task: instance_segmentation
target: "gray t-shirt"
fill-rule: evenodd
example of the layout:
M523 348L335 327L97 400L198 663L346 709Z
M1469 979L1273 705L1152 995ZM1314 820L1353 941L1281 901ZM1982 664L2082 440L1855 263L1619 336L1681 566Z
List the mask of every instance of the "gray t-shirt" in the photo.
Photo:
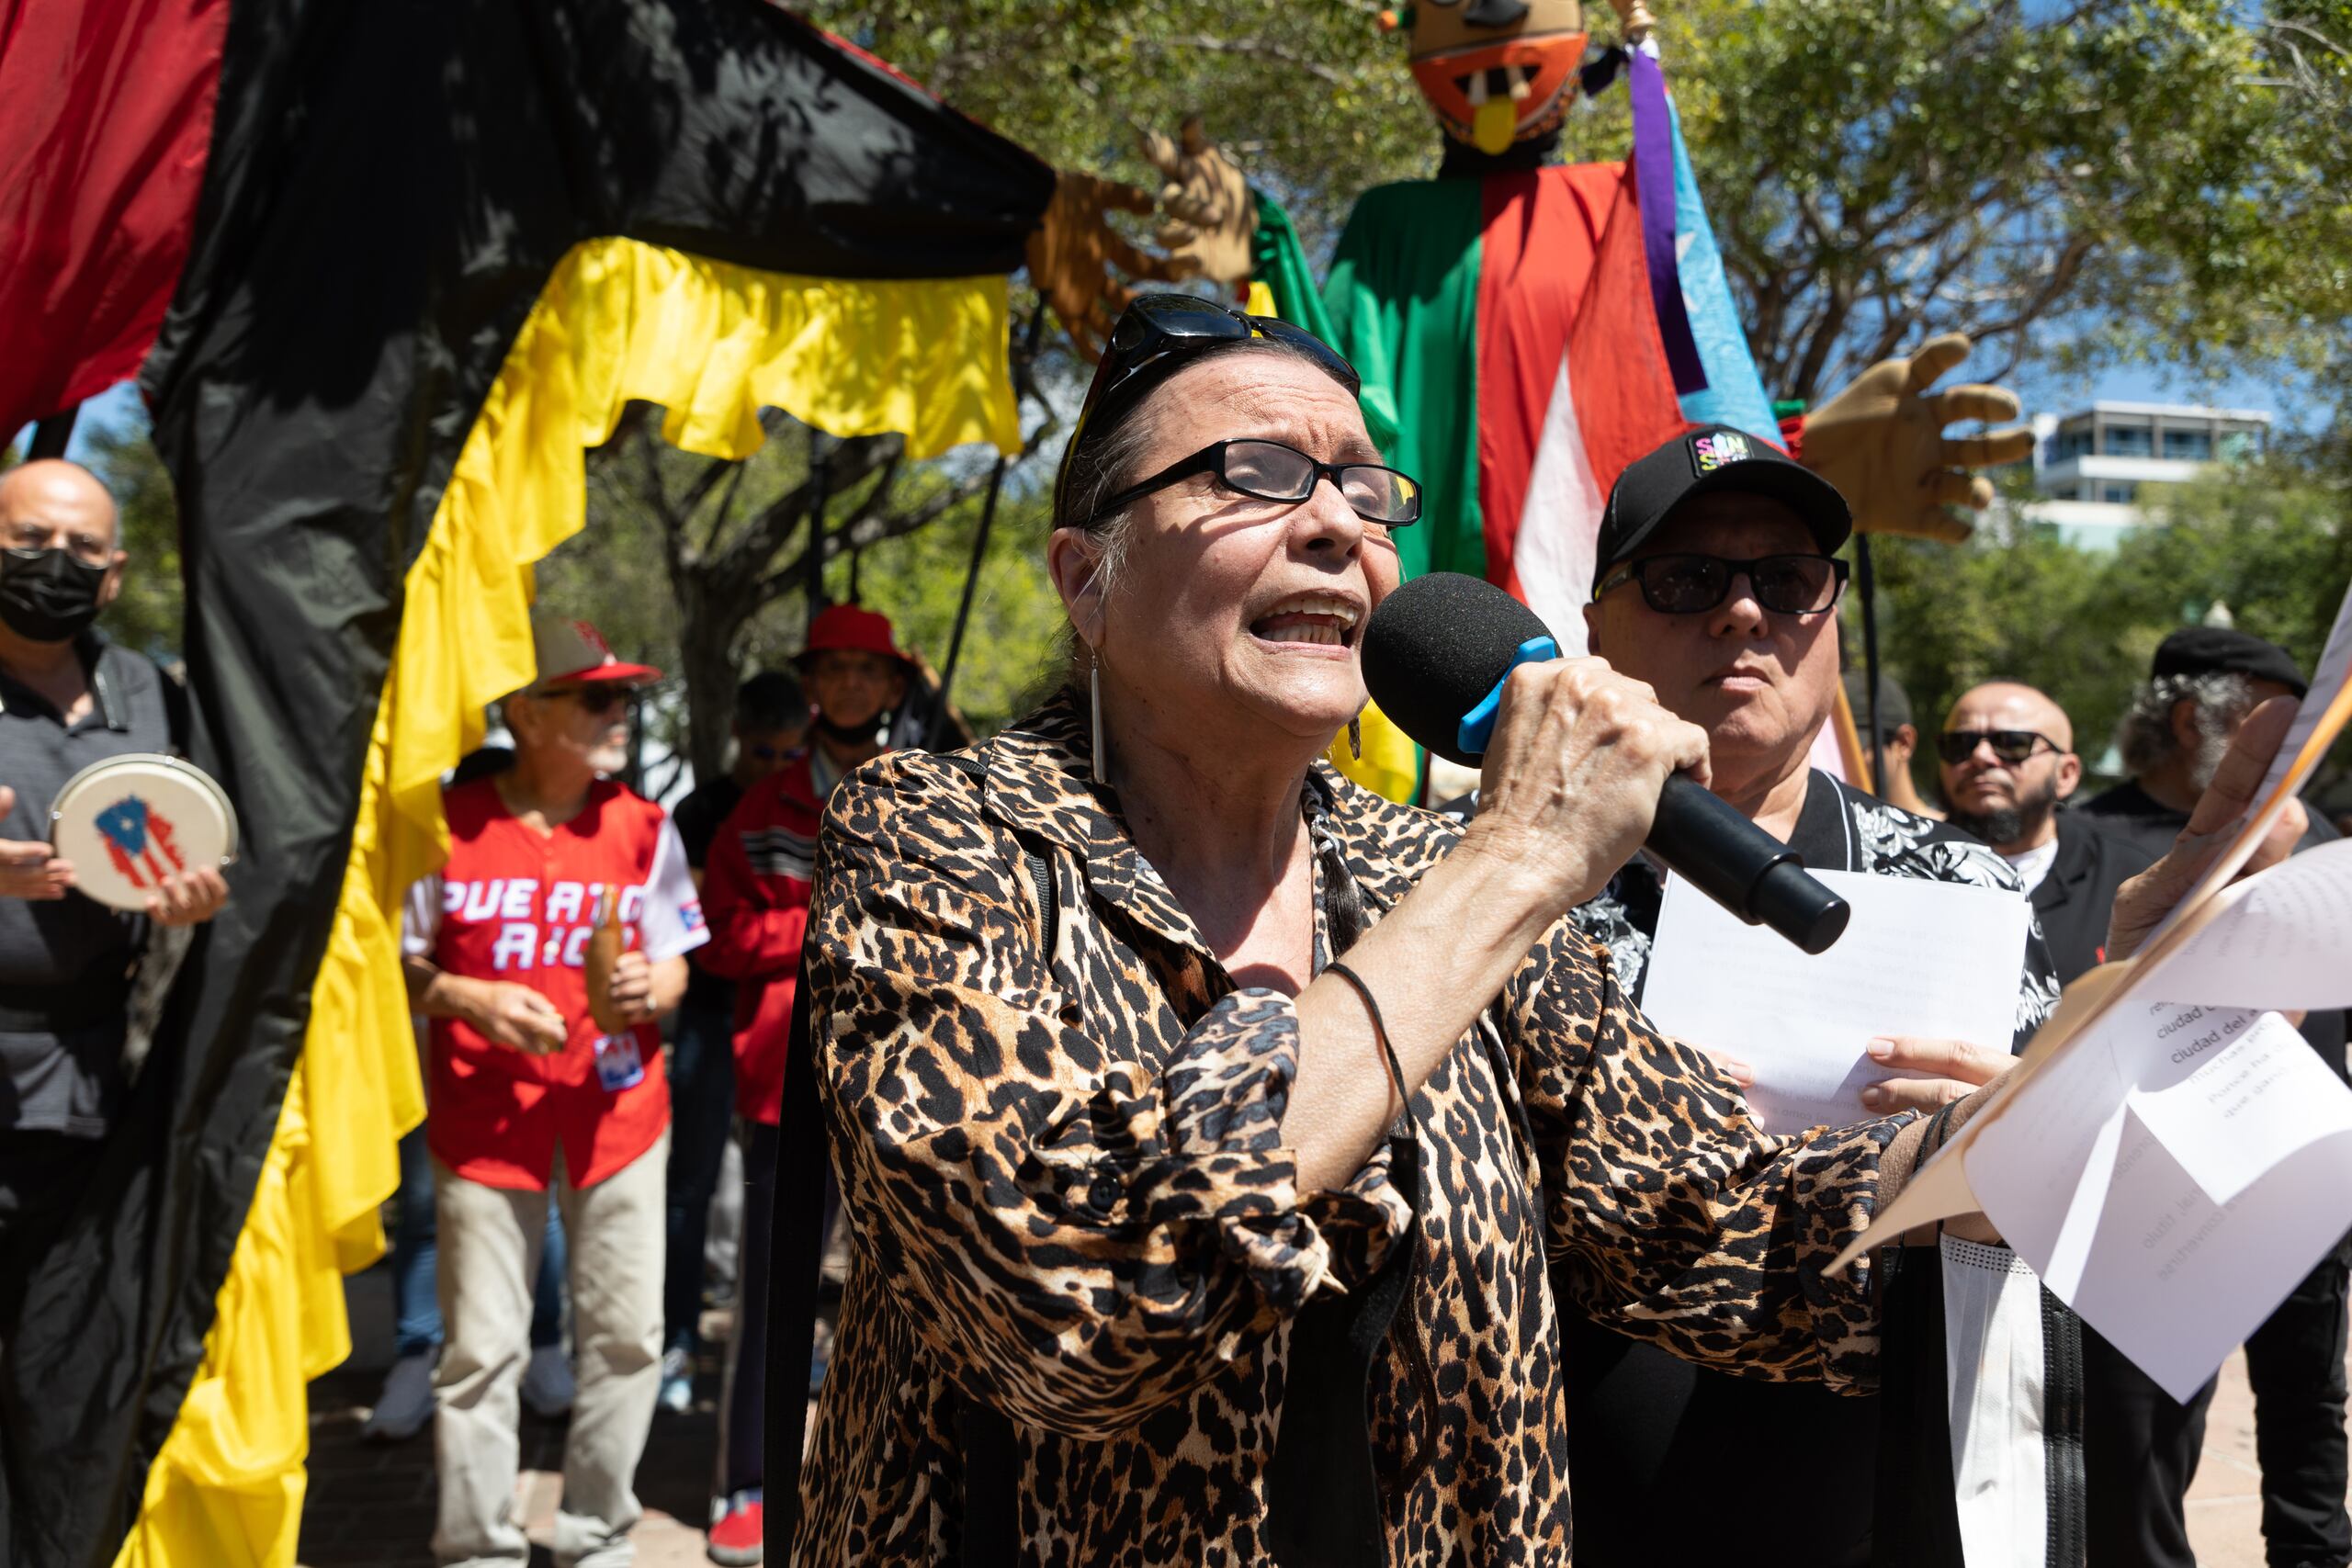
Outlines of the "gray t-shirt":
M132 974L144 945L147 923L74 893L56 902L0 897L0 1130L60 1132L83 1138L104 1135L124 1087L122 1055ZM164 676L143 657L86 633L79 648L93 685L92 710L69 727L52 705L0 669L0 780L16 790L17 807L0 824L0 837L28 842L47 839L50 805L63 784L85 767L116 754L173 750L175 725Z

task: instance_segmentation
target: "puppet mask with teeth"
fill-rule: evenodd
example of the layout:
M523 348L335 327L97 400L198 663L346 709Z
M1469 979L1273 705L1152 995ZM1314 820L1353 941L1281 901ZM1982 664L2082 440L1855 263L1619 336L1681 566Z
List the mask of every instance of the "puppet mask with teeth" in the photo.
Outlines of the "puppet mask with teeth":
M1411 70L1448 135L1490 155L1503 153L1512 143L1546 134L1560 125L1588 41L1577 0L1418 0L1411 9Z

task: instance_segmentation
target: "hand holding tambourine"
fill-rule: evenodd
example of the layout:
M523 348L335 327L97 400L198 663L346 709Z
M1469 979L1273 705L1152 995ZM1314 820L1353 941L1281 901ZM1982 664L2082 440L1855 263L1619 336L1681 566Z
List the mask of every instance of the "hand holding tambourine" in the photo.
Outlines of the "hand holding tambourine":
M73 886L73 866L56 856L53 847L45 840L0 840L0 896L40 901L62 900ZM13 815L17 795L13 788L0 786L0 820Z
M237 819L226 795L209 776L184 761L162 754L130 753L104 760L78 773L61 789L51 808L49 842L44 846L10 845L23 862L34 848L48 850L51 881L62 872L63 886L117 909L141 912L163 926L193 925L213 918L229 896L220 869L236 858ZM24 897L63 897L62 888L52 894L20 893ZM21 866L9 869L21 877L30 873Z

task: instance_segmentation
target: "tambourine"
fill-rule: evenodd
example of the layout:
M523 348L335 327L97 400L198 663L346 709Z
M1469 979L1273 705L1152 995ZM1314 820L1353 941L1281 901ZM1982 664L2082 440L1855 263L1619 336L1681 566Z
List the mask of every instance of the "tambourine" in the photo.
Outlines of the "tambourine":
M57 856L74 864L75 889L96 900L119 909L141 911L165 875L229 864L235 858L238 832L236 816L224 792L206 773L181 760L162 754L129 753L100 761L72 776L51 804L50 840Z

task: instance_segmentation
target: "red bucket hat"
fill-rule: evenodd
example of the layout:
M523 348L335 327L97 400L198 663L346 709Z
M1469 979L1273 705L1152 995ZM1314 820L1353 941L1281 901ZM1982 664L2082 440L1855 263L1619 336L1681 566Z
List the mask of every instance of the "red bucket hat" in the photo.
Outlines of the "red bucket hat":
M810 626L806 646L797 660L804 665L814 655L827 651L861 651L909 663L908 656L895 646L893 629L887 615L853 604L835 604L819 613Z

